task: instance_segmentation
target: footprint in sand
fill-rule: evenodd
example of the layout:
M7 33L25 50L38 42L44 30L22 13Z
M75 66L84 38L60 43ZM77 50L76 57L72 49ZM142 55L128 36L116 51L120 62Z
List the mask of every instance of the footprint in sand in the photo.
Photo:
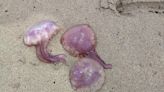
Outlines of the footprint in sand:
M140 13L152 13L157 14L164 15L164 0L100 0L99 5L101 9L106 10L108 9L109 11L109 9L113 11L117 14L122 15L134 15Z

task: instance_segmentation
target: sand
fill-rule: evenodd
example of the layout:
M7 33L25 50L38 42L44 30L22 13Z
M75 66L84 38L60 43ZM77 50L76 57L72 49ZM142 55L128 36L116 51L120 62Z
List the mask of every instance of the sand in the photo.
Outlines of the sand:
M0 0L0 92L75 92L71 87L68 76L70 68L77 59L71 56L65 51L63 49L59 41L61 34L68 28L76 24L88 23L92 26L97 37L97 50L99 54L105 62L113 64L113 69L109 70L105 70L106 76L105 82L101 89L97 92L164 92L164 11L163 4L164 0L150 0L152 1L142 5L142 3L149 1L147 0L123 0L124 6L118 6L119 8L121 7L121 12L117 9L117 5L119 0ZM63 53L67 54L67 58L68 66L61 64L53 65L40 62L36 56L35 47L29 47L25 46L23 42L23 38L24 34L30 26L42 20L46 20L47 19L52 20L57 22L63 29L58 35L53 38L49 46L49 48L53 54ZM136 2L126 6L126 2Z

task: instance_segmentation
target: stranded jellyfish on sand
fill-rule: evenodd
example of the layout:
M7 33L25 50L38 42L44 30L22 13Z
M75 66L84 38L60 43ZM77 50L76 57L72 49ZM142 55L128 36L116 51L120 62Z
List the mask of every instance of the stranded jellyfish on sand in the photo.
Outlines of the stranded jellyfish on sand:
M106 69L111 69L112 67L112 65L110 64L106 64L98 55L95 48L96 46L96 38L94 33L92 29L89 25L85 24L80 24L82 25L77 25L70 28L62 35L61 40L61 44L62 44L64 49L70 53L71 55L75 56L92 58L93 59L103 66L105 70Z
M36 53L39 59L44 62L49 63L64 62L65 62L65 56L64 54L54 55L50 54L47 49L47 46L51 38L55 35L60 31L59 27L57 26L55 22L51 21L42 21L34 25L29 29L28 30L25 35L24 38L24 43L29 46L35 46L36 48Z
M105 75L103 67L97 62L95 60L88 58L82 58L77 62L76 62L74 66L71 68L70 73L70 79L71 85L73 88L74 89L78 92L95 92L99 89L100 89L104 82Z

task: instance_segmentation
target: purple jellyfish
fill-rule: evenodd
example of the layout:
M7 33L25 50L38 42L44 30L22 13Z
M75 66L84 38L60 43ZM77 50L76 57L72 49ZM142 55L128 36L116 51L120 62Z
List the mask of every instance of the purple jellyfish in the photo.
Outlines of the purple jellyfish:
M39 59L44 62L47 63L54 63L61 62L65 63L65 56L64 54L54 55L50 54L47 49L47 46L52 37L57 34L60 30L60 29L56 24L56 23L52 21L48 21L49 20L45 21L42 21L34 25L29 29L28 30L25 35L24 38L24 43L29 46L35 46L36 48L36 53Z
M81 25L77 25L70 28L62 35L61 40L61 44L62 44L64 49L70 54L74 56L82 57L86 57L94 59L106 69L111 69L112 67L112 65L110 64L106 64L98 55L95 48L96 46L96 38L94 33L92 29L89 25L85 24L79 24Z
M76 62L74 66L71 69L69 74L71 86L74 87L72 88L78 92L95 92L101 88L104 83L105 75L103 67L96 61L94 59L86 58L82 58L77 62Z

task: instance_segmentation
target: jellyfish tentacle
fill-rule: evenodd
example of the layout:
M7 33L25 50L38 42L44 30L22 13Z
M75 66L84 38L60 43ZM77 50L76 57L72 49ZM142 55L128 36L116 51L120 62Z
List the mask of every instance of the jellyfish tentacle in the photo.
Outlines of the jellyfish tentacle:
M36 52L38 53L36 53L39 59L44 62L47 63L56 63L61 62L65 63L66 62L65 57L65 55L63 54L52 55L47 49L48 41L43 41L37 45L36 46Z
M91 58L95 60L97 61L95 62L97 62L101 65L102 65L104 69L112 69L112 64L106 64L104 60L102 60L95 49L92 50L88 52L87 51L87 56L85 57Z

